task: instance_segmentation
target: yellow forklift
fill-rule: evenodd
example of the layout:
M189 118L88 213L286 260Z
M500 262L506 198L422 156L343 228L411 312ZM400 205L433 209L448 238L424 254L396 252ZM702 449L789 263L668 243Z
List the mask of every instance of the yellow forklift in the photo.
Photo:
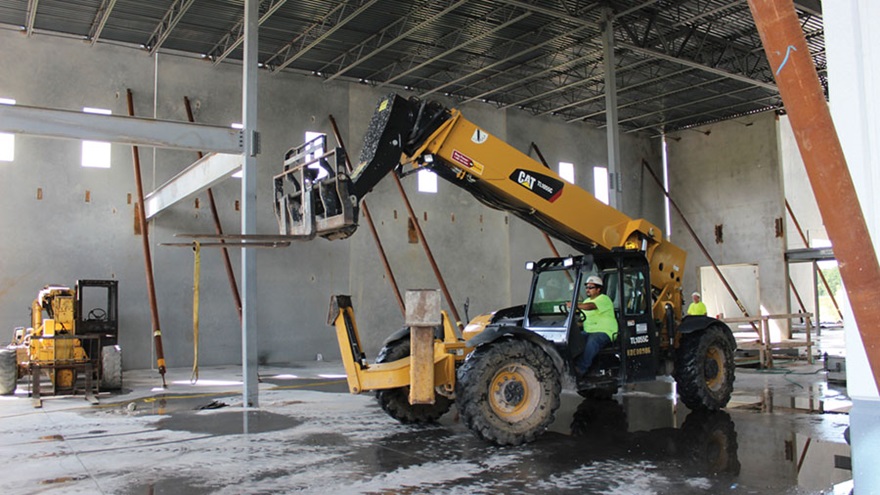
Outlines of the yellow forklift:
M34 403L39 407L43 391L41 382L44 375L48 378L55 395L76 393L78 389L83 390L88 400L94 401L97 390L119 390L122 386L122 356L118 341L118 282L114 280L79 280L73 289L63 286L49 285L40 290L31 307L31 326L15 328L12 343L0 351L0 394L14 394L19 378L29 377Z

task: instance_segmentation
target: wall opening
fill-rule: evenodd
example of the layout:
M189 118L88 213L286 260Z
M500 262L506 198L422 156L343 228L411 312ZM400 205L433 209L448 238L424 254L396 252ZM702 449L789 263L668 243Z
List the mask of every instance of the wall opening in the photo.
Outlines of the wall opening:
M326 139L326 134L312 131L305 131L305 142L307 143L313 140L319 139L319 147L314 150L313 152L308 155L306 161L310 161L324 154L325 153ZM315 180L319 180L328 176L328 172L318 164L317 163L309 165L308 168L316 170L318 173ZM319 138L325 138L322 140Z
M14 161L15 135L10 133L0 133L0 161ZM4 98L0 98L0 104L15 105L16 101L14 99Z
M575 174L574 167L573 163L565 162L559 162L559 175L565 180L571 183L575 183Z
M107 142L83 140L82 145L82 156L81 163L82 167L101 168L111 168L111 144ZM83 107L83 112L87 113L107 115L111 115L112 111L107 109L88 107Z
M608 170L606 167L596 166L593 169L594 196L600 201L607 205L610 201L609 190L609 179Z
M437 175L433 172L426 169L418 171L418 191L426 193L438 193L438 184Z

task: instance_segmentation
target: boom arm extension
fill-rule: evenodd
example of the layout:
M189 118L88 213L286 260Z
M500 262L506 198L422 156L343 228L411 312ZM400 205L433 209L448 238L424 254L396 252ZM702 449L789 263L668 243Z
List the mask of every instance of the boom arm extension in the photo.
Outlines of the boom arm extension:
M586 253L621 248L643 250L651 266L651 277L656 291L654 314L657 319L664 321L666 304L671 304L679 319L681 306L680 281L687 254L683 250L663 239L661 229L643 219L633 219L596 199L593 195L578 186L568 183L533 159L464 118L458 110L448 109L434 101L408 100L391 93L382 99L371 121L359 161L351 176L354 195L359 199L369 192L381 178L394 169L401 174L404 166L425 167L455 185L464 188L487 206L512 213L543 231Z
M553 171L464 118L458 110L447 108L437 102L403 98L393 93L381 99L368 128L358 164L350 174L342 167L341 150L335 150L336 166L329 163L330 153L314 159L309 143L289 151L286 156L284 172L275 177L275 209L281 234L308 239L317 235L331 240L349 237L356 229L359 202L391 170L403 175L404 167L427 168L451 183L466 190L487 206L509 212L584 253L621 248L643 250L651 266L651 277L654 288L654 317L660 321L667 321L666 305L671 305L677 320L681 317L681 277L686 257L683 250L663 239L661 229L643 219L633 219L600 201L582 188L566 182ZM316 162L329 171L328 176L318 180L308 167Z

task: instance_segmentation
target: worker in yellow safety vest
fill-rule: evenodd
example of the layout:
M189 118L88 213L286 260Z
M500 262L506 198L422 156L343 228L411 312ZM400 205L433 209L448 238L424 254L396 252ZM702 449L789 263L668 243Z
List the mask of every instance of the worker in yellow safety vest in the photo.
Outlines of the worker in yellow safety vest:
M697 292L692 293L693 302L689 306L687 311L687 315L707 316L707 309L705 304L701 300L701 295Z
M618 332L618 327L614 312L613 303L609 297L602 293L603 281L601 277L593 275L588 278L585 284L587 298L577 305L577 309L582 310L585 316L583 324L583 329L587 337L584 351L576 361L576 371L579 379L588 372L593 360L600 350L615 340Z

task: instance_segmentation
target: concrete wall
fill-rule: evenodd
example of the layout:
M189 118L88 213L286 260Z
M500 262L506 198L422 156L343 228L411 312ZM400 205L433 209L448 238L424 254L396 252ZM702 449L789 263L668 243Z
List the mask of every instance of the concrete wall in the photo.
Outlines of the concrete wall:
M667 146L671 194L717 264L757 263L759 268L761 305L769 314L787 313L788 285L784 260L785 237L776 231L777 220L783 222L786 215L783 198L782 173L778 148L778 136L775 113L768 112L669 134ZM683 225L679 216L672 214L672 241L689 253L683 284L685 295L699 288L698 270L709 263ZM715 228L720 225L723 232L722 242L716 242Z
M125 368L146 368L154 362L140 236L134 234L134 185L130 147L113 144L111 169L85 169L80 166L80 142L17 135L15 161L0 163L0 317L8 329L27 324L29 304L41 287L48 283L71 284L78 278L114 278L120 281L120 322ZM78 110L85 106L109 108L116 114L126 114L125 90L133 90L137 115L158 117L185 121L183 96L191 98L198 122L226 125L240 121L241 68L234 64L213 65L190 57L161 54L157 61L139 50L100 44L92 48L78 41L41 35L28 38L0 31L0 97L14 98L22 105ZM339 357L335 335L325 322L330 294L352 293L365 347L372 357L386 335L403 323L366 226L345 242L320 240L257 253L258 328L259 356L266 363L314 359L319 352L331 360ZM438 194L416 194L415 176L402 180L458 309L470 298L470 316L524 301L527 280L521 262L551 254L535 229L503 213L482 206L466 193L441 180ZM344 82L325 84L319 79L289 73L259 75L259 123L263 148L258 160L258 232L275 233L271 177L280 171L284 150L303 141L305 131L332 132L326 115L334 114L351 154L357 157L367 124L379 97L387 91ZM161 242L180 242L175 233L214 232L205 192L193 200L175 206L153 221L150 232L166 358L171 368L192 365L192 250L157 246ZM553 165L563 160L575 163L578 184L592 191L592 165L604 165L605 132L476 104L461 107L467 117L525 152L534 140ZM202 249L200 359L202 365L240 363L240 329L219 251ZM392 180L384 180L367 199L401 289L438 287L420 246L409 242L406 211ZM641 159L659 164L659 143L644 136L626 136L623 141L624 211L662 225L661 204L657 193L639 193ZM195 153L164 150L140 150L145 190L150 191L196 159ZM225 231L238 232L240 181L231 179L213 188ZM232 262L238 274L240 258L232 249ZM557 242L563 254L573 251Z
M786 198L801 230L811 247L822 247L831 245L822 219L788 117L784 115L779 118L780 155L782 162ZM797 292L792 291L791 297L792 311L800 311L799 297L807 312L816 313L816 283L814 279L813 264L807 262L789 264L789 274ZM786 213L786 232L788 249L804 249L806 246L790 214ZM819 320L833 322L841 320L841 314L834 310L819 313ZM827 268L835 263L822 262L818 267ZM842 290L837 299L845 298Z

